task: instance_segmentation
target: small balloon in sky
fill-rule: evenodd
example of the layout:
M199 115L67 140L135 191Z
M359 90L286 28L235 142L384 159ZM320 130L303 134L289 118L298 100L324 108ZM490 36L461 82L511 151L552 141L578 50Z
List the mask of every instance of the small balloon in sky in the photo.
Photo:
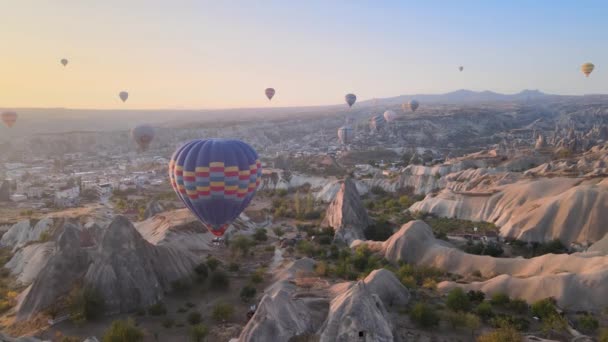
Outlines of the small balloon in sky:
M266 88L265 91L266 97L270 100L272 99L275 94L275 89L273 88Z
M354 103L355 103L357 98L355 94L350 93L345 95L345 100L349 107L352 107Z
M2 113L1 118L3 122L6 126L10 128L13 127L17 120L18 116L18 114L16 112L12 111L7 111Z
M587 62L588 63L584 63L581 67L581 70L586 77L590 77L589 76L594 69L594 67L595 67L593 63Z
M128 99L129 95L128 92L124 91L121 91L119 94L119 98L124 102Z
M68 60L64 58L60 60L60 62L64 67L67 66L68 62Z

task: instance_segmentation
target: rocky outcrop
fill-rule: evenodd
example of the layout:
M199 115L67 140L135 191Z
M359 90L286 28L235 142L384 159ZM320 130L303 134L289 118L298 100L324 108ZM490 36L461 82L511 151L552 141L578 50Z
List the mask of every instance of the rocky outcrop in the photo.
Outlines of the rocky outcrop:
M63 226L63 231L59 237L57 243L57 250L55 254L51 256L33 282L20 296L20 301L17 307L17 319L21 320L29 318L53 304L60 298L68 294L75 284L85 273L89 265L91 260L87 252L80 247L79 234L78 228L72 224L68 223Z
M603 255L608 255L608 233L606 233L606 234L603 238L596 242L588 248L588 252L593 253L595 253Z
M512 297L518 297L531 302L538 299L550 296L554 296L560 305L578 310L598 310L608 305L608 299L598 294L606 289L604 285L608 279L608 256L599 256L594 253L560 254L549 254L529 259L519 258L498 258L468 254L453 247L444 241L435 239L429 226L422 221L413 221L406 224L385 242L355 241L350 247L355 247L364 244L373 251L379 253L392 263L403 262L439 268L449 272L466 276L478 271L485 277L492 278L486 282L461 285L469 289L479 289L497 292L504 291ZM447 289L461 284L446 283L442 285Z
M37 277L39 273L46 265L50 258L55 252L55 241L52 241L44 243L31 244L18 250L4 266L9 269L12 275L16 277L17 282L22 285L28 285Z
M144 212L144 220L153 217L153 216L162 212L165 210L163 206L157 201L153 200L148 203Z
M387 311L407 304L409 300L409 292L389 270L375 270L362 281L339 283L331 286L325 281L314 276L314 260L304 258L294 262L277 275L275 283L265 290L264 295L255 314L242 331L238 341L269 341L286 342L295 337L302 339L306 336L316 341L394 341L394 325Z
M368 215L366 210L361 200L354 183L349 177L342 184L340 190L328 207L322 225L332 227L335 231L335 241L349 244L355 240L364 238L364 231L372 222Z
M39 240L42 233L46 232L54 223L54 219L50 218L44 218L39 221L27 220L22 221L15 224L3 235L0 241L0 246L12 248L14 252L28 243Z
M379 296L370 292L363 281L359 281L346 291L340 294L331 301L328 317L321 329L320 338L319 342L331 342L368 341L389 342L394 341L393 332L393 326L388 319L388 314L382 301Z
M97 250L93 255L93 262L88 269L85 276L85 284L98 290L106 300L106 309L110 312L126 312L153 304L161 299L166 291L171 290L171 282L189 277L196 264L196 259L192 254L167 246L155 246L144 240L130 221L122 216L117 216L108 227Z

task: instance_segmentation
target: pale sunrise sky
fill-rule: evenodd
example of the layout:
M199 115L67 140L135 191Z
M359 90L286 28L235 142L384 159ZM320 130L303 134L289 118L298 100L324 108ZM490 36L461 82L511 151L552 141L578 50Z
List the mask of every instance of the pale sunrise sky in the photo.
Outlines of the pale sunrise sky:
M97 1L73 0L0 0L0 107L137 108L209 108L341 104L345 93L354 92L360 100L418 93L441 93L464 88L511 93L527 88L562 94L608 93L608 1L563 1L557 0L481 1L202 1L111 0ZM597 67L588 80L580 73L580 64L592 61ZM265 87L275 87L277 92L271 104L264 96ZM124 104L117 98L120 90L128 90L131 98ZM71 61L65 69L59 62L64 57ZM459 65L466 67L461 74L457 69Z

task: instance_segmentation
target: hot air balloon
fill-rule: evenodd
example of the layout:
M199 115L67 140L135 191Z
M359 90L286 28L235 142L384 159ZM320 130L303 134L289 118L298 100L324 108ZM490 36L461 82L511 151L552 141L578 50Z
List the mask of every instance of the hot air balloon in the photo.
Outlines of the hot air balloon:
M1 116L2 118L3 123L8 127L11 128L16 122L18 116L16 112L10 111L5 111L7 112L3 112Z
M124 91L121 91L119 94L119 98L124 102L128 99L129 95L128 92Z
M65 59L61 59L60 61L61 63L64 67L68 64L68 60L64 58Z
M386 123L386 122L383 116L382 115L378 115L373 117L370 119L370 129L373 131L378 131L383 128Z
M463 66L459 66L459 71L462 72L464 68Z
M249 204L254 196L262 175L262 168L256 152L251 146L239 140L218 139L193 140L178 148L172 156L169 166L169 174L171 183L178 196L196 217L216 236L222 236L229 226Z
M355 94L350 93L345 95L345 100L346 102L351 108L354 103L355 103L357 98Z
M138 126L131 130L131 135L133 139L137 144L141 152L142 151L146 151L148 148L155 135L155 129L149 125L144 124Z
M408 106L411 111L413 112L417 111L416 110L419 106L419 102L415 100L412 100L408 102Z
M391 110L386 110L383 115L385 120L385 121L389 123L394 121L397 117L396 113L395 112Z
M268 99L271 100L275 94L275 89L273 88L266 88L265 91L265 93Z
M585 63L581 66L581 70L586 77L588 77L594 69L594 65L595 64L587 62L589 63Z
M353 130L351 126L347 124L339 128L337 132L339 140L343 145L345 145L349 144L352 139L353 134Z

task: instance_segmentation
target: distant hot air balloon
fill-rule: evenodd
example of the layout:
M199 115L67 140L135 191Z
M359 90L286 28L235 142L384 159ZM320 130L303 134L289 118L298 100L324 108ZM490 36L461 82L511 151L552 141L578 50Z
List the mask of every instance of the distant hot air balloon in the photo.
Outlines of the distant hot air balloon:
M369 122L370 128L373 131L378 131L382 129L386 123L386 121L382 115L377 115L373 117L372 117Z
M459 66L459 71L462 72L464 68L463 66Z
M391 110L386 110L383 115L385 120L385 121L389 123L394 121L397 117L396 113L395 112Z
M266 88L265 91L265 93L268 99L271 100L275 94L275 89L273 88Z
M594 69L594 65L595 64L587 62L589 63L585 63L581 66L581 70L586 77L588 77Z
M142 151L146 151L148 148L155 135L155 129L149 125L144 124L138 126L131 130L131 135L133 139L137 144L139 149Z
M254 196L262 175L262 168L256 151L249 145L239 140L219 139L198 139L189 142L177 149L171 159L169 166L169 174L172 186L178 196L195 216L216 236L222 236L229 226L249 204Z
M128 92L124 91L121 91L119 94L119 98L124 102L128 99L129 95Z
M337 132L339 140L343 145L346 145L350 143L352 139L353 134L353 130L351 126L347 124L339 128Z
M412 100L408 102L408 106L411 111L413 112L417 111L416 110L419 106L419 102L415 100Z
M68 64L68 60L64 58L65 59L61 59L60 63L61 61L61 63L64 67Z
M354 103L355 103L357 98L355 94L350 93L345 95L345 100L349 107L352 107Z
M17 113L12 111L5 111L7 112L3 112L1 116L2 118L3 123L8 127L11 128L15 124L18 117Z

